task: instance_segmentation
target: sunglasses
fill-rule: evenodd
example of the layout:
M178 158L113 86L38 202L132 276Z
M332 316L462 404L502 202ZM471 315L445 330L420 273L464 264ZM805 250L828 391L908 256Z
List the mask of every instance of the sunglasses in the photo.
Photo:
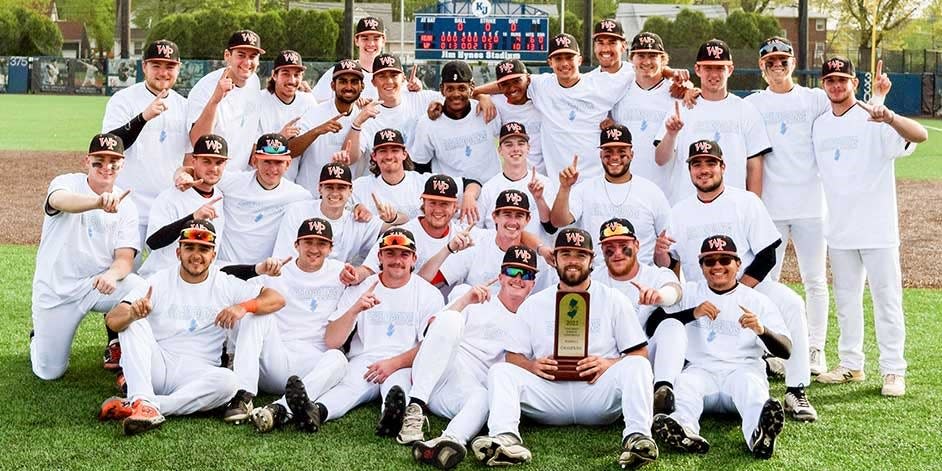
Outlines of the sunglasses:
M708 267L712 267L719 263L723 266L730 266L736 258L729 256L721 256L719 257L715 257L705 258L701 260L701 265Z
M107 170L111 170L116 171L121 169L123 165L123 161L117 161L106 164L102 161L91 161L91 167L96 169L103 168Z
M273 155L277 155L287 153L288 151L287 147L283 146L270 146L266 145L266 146L261 147L261 151L267 154Z
M522 268L510 266L502 267L501 273L506 276L513 278L519 277L524 281L530 281L535 280L536 274L534 271Z
M214 244L216 239L216 234L208 230L197 228L189 228L181 231L180 240L182 242L203 242L211 244Z
M402 247L410 247L414 246L414 242L404 235L400 234L391 234L382 238L380 246L383 247L399 246Z
M783 67L787 67L789 63L789 58L782 58L778 59L768 59L763 62L766 68L774 67L780 65Z

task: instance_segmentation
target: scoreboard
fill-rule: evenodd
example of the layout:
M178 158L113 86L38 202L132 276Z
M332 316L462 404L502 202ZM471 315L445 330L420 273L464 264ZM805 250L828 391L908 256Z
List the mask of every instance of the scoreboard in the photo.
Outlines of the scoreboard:
M548 17L522 16L489 16L482 18L471 16L464 17L459 16L426 15L416 14L415 58L423 60L499 61L507 59L519 59L525 62L545 62L548 47Z

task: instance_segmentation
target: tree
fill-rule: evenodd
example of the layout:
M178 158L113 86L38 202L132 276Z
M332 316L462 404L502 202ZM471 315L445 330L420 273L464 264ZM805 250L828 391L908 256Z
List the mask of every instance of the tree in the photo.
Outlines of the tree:
M4 10L0 10L0 56L15 55L15 47L18 41L20 32L14 14L10 11Z
M279 52L295 45L287 41L284 17L280 12L272 11L261 13L252 13L244 15L241 28L245 29L249 29L257 33L260 37L262 41L262 47L267 51L262 57L263 60L269 60L274 58Z
M672 32L671 47L697 47L713 37L713 29L712 25L705 15L701 12L688 9L683 9L677 15L673 23Z
M876 43L878 47L885 34L901 27L920 7L920 0L841 0L840 5L842 12L848 16L850 20L859 32L859 39L858 46L862 48L871 48L871 35L874 22L874 6L876 6L876 24L877 28Z
M176 0L172 1L160 0L132 0L132 7L136 25L145 29L150 28L163 19L173 14L193 12L206 9L216 9L239 14L251 13L255 11L255 0Z
M665 47L669 47L673 45L673 22L661 16L653 16L646 20L643 26L643 31L654 33L659 35L665 43Z
M198 26L196 31L199 36L192 41L190 50L191 58L214 59L221 59L229 38L233 32L243 29L243 23L244 15L233 11L215 8L208 10L203 10L195 13L194 18ZM261 36L261 47L266 47L265 38Z
M13 49L13 54L27 56L60 56L63 39L58 27L47 17L21 7L14 7L12 12L16 22L19 26L19 37Z
M114 0L58 0L57 5L59 17L64 20L82 22L85 26L89 36L95 42L99 55L103 55L107 51L111 50L114 43L116 13Z
M180 49L181 57L192 58L192 46L194 33L198 31L198 24L193 14L185 13L187 14L176 14L170 15L154 25L150 30L147 39L148 43L161 39L167 39L176 43Z

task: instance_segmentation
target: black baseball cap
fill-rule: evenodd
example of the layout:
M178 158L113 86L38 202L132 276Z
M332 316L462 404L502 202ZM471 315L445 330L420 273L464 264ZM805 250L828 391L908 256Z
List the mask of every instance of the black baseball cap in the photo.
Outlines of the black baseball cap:
M726 235L714 235L705 239L702 243L698 259L701 260L706 257L712 255L728 255L733 257L739 259L737 248L732 238Z
M525 193L515 189L509 189L501 192L497 197L494 212L497 212L506 209L521 211L525 212L529 214L530 210L529 199Z
M700 46L697 55L696 64L701 65L732 65L733 63L729 46L723 40L717 39L711 39Z
M216 235L216 231L214 226L211 221L203 219L190 219L181 231L178 240L181 243L191 243L215 247Z
M372 63L372 73L375 75L381 72L388 71L393 71L403 73L403 68L400 61L397 57L390 54L383 53L375 57Z
M613 218L606 221L600 226L599 241L603 243L616 240L637 240L634 228L629 220L622 218Z
M537 253L532 249L523 245L514 245L509 247L506 251L502 261L501 268L511 266L530 270L534 272L538 272L537 261Z
M306 70L306 68L303 64L302 58L298 52L291 50L283 50L275 58L273 71L276 71L281 68L292 67L299 68L302 70Z
M334 65L333 70L332 79L335 79L339 76L345 74L351 74L356 75L362 79L364 76L363 70L359 63L351 59L342 59Z
M102 133L94 136L91 141L89 147L88 155L93 156L110 156L123 158L125 149L122 138L114 134L108 133Z
M332 183L342 183L352 186L352 174L350 168L345 164L334 162L323 165L320 173L319 184Z
M360 19L357 23L355 30L355 36L366 33L376 33L385 36L385 32L383 23L381 19L374 17L368 16Z
M389 248L400 248L410 250L414 252L416 251L415 239L411 231L398 227L387 229L380 237L379 244L379 249L381 250Z
M402 133L398 130L390 128L386 128L379 131L374 135L373 148L374 150L380 147L387 146L397 146L405 149L404 139Z
M686 160L688 163L697 157L711 157L721 162L724 162L722 150L718 143L715 141L707 139L702 139L692 143L689 147L688 153L688 157Z
M501 126L499 137L499 143L502 143L506 139L513 137L519 137L529 141L529 137L525 127L522 123L514 122L508 122Z
M222 158L228 158L228 148L227 141L221 136L214 134L208 134L199 137L193 146L193 151L192 156L197 157L202 156Z
M422 198L449 201L457 201L458 188L454 179L448 175L440 174L430 176L425 184L424 190L421 196Z
M628 146L632 146L632 137L630 132L626 126L616 124L601 130L599 148L611 147Z
M143 54L143 61L160 61L176 63L180 63L180 52L177 44L169 40L161 39L148 44Z
M562 230L558 233L555 240L554 251L566 249L575 249L585 251L590 253L594 253L592 238L590 234L584 230L577 228L570 227Z
M832 76L838 76L851 78L855 78L855 72L853 63L848 59L842 56L832 56L824 61L822 65L822 74L820 78L822 80L827 77Z
M522 61L518 59L508 59L510 60L505 60L498 63L495 69L498 83L509 80L529 74L528 70Z
M776 36L768 39L763 42L759 49L759 59L761 60L769 56L777 55L782 56L794 57L794 53L792 45L786 38Z
M600 36L612 36L622 40L625 40L624 30L621 24L618 20L611 18L606 18L595 24L593 31L593 39Z
M471 83L473 80L473 76L471 68L467 62L457 60L448 62L442 67L441 74L441 84L450 83Z
M288 139L278 133L268 133L259 137L256 144L255 151L256 159L267 160L274 160L291 161L291 156L290 151L287 146Z
M253 31L245 29L247 30L243 30L237 31L230 36L227 45L227 49L248 48L257 50L260 54L264 54L266 52L261 47L259 35Z
M324 219L315 217L302 221L297 232L297 240L313 238L321 239L332 243L332 227L329 221Z
M568 53L572 54L581 55L580 47L574 36L567 33L560 33L552 38L549 44L548 58L556 54Z
M658 34L650 32L641 32L635 36L632 40L630 48L630 53L643 52L649 52L664 53L666 52L664 47L662 38Z

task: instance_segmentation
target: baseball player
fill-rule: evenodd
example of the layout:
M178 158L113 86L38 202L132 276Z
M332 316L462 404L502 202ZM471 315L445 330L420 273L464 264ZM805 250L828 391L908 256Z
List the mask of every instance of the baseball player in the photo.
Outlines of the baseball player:
M382 19L368 16L360 19L355 26L354 42L358 50L358 57L356 61L365 72L364 85L365 83L364 97L373 100L377 99L377 91L371 80L373 72L370 68L374 62L375 58L382 53L386 41L385 30ZM321 103L333 100L336 91L332 85L332 79L336 66L325 71L321 76L314 87L312 92L317 101Z
M212 223L204 220L194 220L181 232L177 252L181 265L161 270L148 279L149 287L140 286L123 297L122 301L107 314L106 323L118 333L124 348L121 364L126 376L128 389L127 399L112 397L104 402L99 413L99 420L121 420L124 433L130 435L147 431L160 426L164 421L164 415L185 415L200 411L207 411L226 404L236 391L237 383L234 372L219 366L223 344L227 331L234 328L248 313L255 315L269 314L282 308L286 301L277 291L251 284L222 272L214 265L216 240Z
M858 83L852 62L842 57L827 58L822 67L822 82L831 104L831 113L825 113L814 121L812 137L815 159L823 184L828 216L825 231L831 265L840 334L838 349L840 361L836 368L817 377L818 382L835 383L864 380L863 327L863 291L865 277L871 289L877 343L880 351L879 366L883 380L882 395L901 396L905 394L906 362L904 358L905 325L902 304L901 272L899 258L899 235L894 168L894 159L912 154L916 144L927 139L927 130L915 121L898 115L881 103L892 85L878 64L874 103L868 104L856 100L854 96Z
M762 193L762 168L763 156L772 150L762 118L754 106L728 91L727 82L733 70L733 63L729 47L723 40L713 39L701 45L698 51L695 72L701 80L701 98L693 109L681 109L678 102L674 103L674 111L659 128L655 143L655 160L658 165L672 167L671 188L668 198L672 205L693 194L696 190L690 183L686 167L681 161L684 152L695 140L708 139L721 143L724 149L728 175L726 179L731 186L747 189L758 195Z
M351 197L352 185L351 169L347 166L339 163L328 163L321 169L319 188L320 200L306 200L295 202L287 207L279 225L273 251L274 257L298 256L296 244L297 227L303 221L312 217L318 217L330 221L333 237L332 248L329 257L342 263L361 263L381 232L387 227L379 217L366 217L364 205L358 205L352 210L346 209Z
M80 322L89 311L107 312L130 291L146 283L132 272L134 256L140 250L137 211L132 201L125 201L131 190L123 190L114 184L124 162L124 147L121 138L108 132L92 137L88 153L81 162L86 173L63 174L53 179L48 188L44 205L44 217L32 287L32 317L33 327L30 344L30 358L34 374L44 380L60 379L68 367L72 341ZM110 341L105 360L119 361L121 349ZM107 355L113 348L117 354Z
M640 244L638 256L642 263L651 264L656 236L668 226L670 207L662 191L651 181L639 176L633 175L630 169L633 157L632 135L626 127L616 124L601 131L599 139L599 155L604 175L592 177L581 176L577 156L573 158L572 164L559 173L559 187L551 213L551 223L557 227L564 227L576 222L578 227L594 231L614 215L632 220L636 231L635 236Z
M672 208L670 226L658 239L655 251L655 262L660 266L680 267L687 282L701 280L703 273L698 264L698 251L704 238L719 232L729 235L737 241L741 260L740 281L770 298L784 319L793 348L784 365L786 391L785 398L785 409L795 420L812 421L817 420L817 412L808 400L805 390L811 380L807 346L808 334L803 301L793 290L767 276L775 264L775 250L781 242L781 237L760 199L754 193L725 185L726 158L718 143L708 140L702 140L691 143L688 160L689 174L697 193L680 201Z
M648 354L654 374L654 411L670 413L674 407L673 386L684 365L684 356L686 352L686 334L681 323L675 319L662 319L657 315L652 323L652 312L674 305L680 300L682 293L681 285L675 274L669 269L642 263L638 260L639 243L631 222L623 218L611 218L599 227L599 239L606 269L593 271L592 280L622 292L632 302L641 326L645 328L648 338Z
M506 362L493 365L488 372L489 436L476 437L471 445L476 458L491 466L525 463L531 460L531 453L523 446L519 426L521 412L539 422L555 425L574 424L594 425L609 424L623 417L625 421L619 464L623 467L636 467L657 459L658 448L651 438L652 374L647 355L646 339L629 300L618 291L589 279L594 253L591 236L581 229L567 228L558 233L555 245L555 260L560 283L558 287L544 290L529 297L518 309L506 349ZM553 357L553 329L558 292L589 292L591 317L587 345L588 356L579 362L577 369L586 382L555 382L556 363Z
M358 177L353 183L353 196L354 200L367 206L370 211L377 214L387 213L388 224L396 225L421 215L421 200L415 196L420 195L430 175L417 173L407 148L405 136L397 129L387 128L380 130L373 135L370 169L371 174ZM393 220L391 210L397 214Z
M184 192L170 186L159 194L152 207L148 226L146 243L150 253L138 272L141 276L147 277L164 268L177 264L174 244L179 237L179 233L191 219L209 220L213 222L217 239L222 240L225 224L222 195L215 187L222 177L228 161L228 145L223 137L211 134L202 137L195 142L191 160L194 182Z
M295 262L286 264L278 276L266 276L255 278L252 282L286 294L286 306L272 315L247 317L241 322L235 348L234 372L236 376L239 390L230 402L224 415L224 421L238 424L250 417L259 432L267 432L288 422L292 417L288 411L286 399L282 397L273 403L253 410L252 401L259 389L272 394L284 394L290 377L300 377L313 397L318 397L339 382L345 373L347 361L343 353L335 349L326 349L324 335L328 317L333 313L344 291L338 276L344 266L342 262L329 259L333 237L330 222L319 217L304 220L296 230L297 257Z
M532 249L517 245L507 249L500 266L500 275L491 281L500 283L498 292L492 298L489 286L479 285L467 291L443 311L435 315L435 321L430 325L413 364L413 384L402 427L396 440L402 444L414 444L413 455L417 461L444 469L454 468L467 454L465 446L484 424L487 418L487 372L491 365L503 361L505 344L517 309L533 290L537 269L537 254ZM452 420L439 437L426 441L423 431L427 411Z
M306 68L303 63L300 54L292 50L285 50L275 56L273 70L266 87L267 93L259 92L257 107L259 120L258 134L278 133L283 135L290 140L298 135L301 129L296 124L306 112L318 104L312 93L299 90L303 82ZM298 175L299 159L293 159L291 165L283 177L289 181L294 181Z
M779 280L788 240L793 242L805 293L809 332L811 374L817 375L826 371L824 348L827 333L828 295L826 268L826 246L824 238L824 195L813 154L812 125L815 118L830 110L830 103L823 89L809 89L795 83L792 77L796 64L791 43L786 38L772 37L765 41L759 49L759 66L768 85L767 89L754 93L746 98L762 115L773 150L763 164L763 189L761 197L783 240L776 253L777 262L770 275L775 280Z
M496 83L500 93L491 97L501 121L502 126L515 121L523 126L529 138L529 151L527 158L530 167L536 166L536 171L546 176L546 170L542 155L542 139L541 135L542 119L532 101L527 95L527 91L530 81L530 74L523 62L517 59L510 59L499 62L495 68L496 76ZM485 202L490 201L482 196L481 200ZM485 216L488 211L481 211Z
M688 339L687 356L689 363L677 380L675 411L669 415L659 414L655 416L653 429L659 439L673 447L689 452L707 453L710 443L699 435L699 418L703 412L736 412L742 417L742 431L748 447L756 458L770 459L774 450L775 440L783 429L784 413L781 403L768 395L769 387L762 358L765 349L779 357L789 358L791 343L784 321L768 298L740 282L737 277L741 262L733 239L725 235L713 235L704 240L698 257L703 279L696 282L687 282L679 311L672 316L685 322Z
M248 170L252 151L253 139L257 136L258 118L257 100L260 95L260 84L256 72L261 54L265 52L261 47L259 35L249 30L240 30L230 35L224 55L226 66L208 74L199 80L188 95L187 120L190 141L193 145L199 137L209 134L219 134L229 143L233 171Z
M410 383L411 367L424 331L432 315L443 310L443 301L439 291L420 278L412 275L416 259L416 244L409 230L395 228L385 231L378 243L381 271L357 286L348 288L342 296L336 311L330 315L324 341L328 348L339 348L352 336L347 372L339 384L312 403L301 381L288 385L287 400L297 423L307 424L305 430L315 429L323 422L341 417L355 406L381 397L383 401L382 413L376 431L379 436L396 436L401 428Z
M175 169L180 166L183 156L189 149L188 125L186 121L187 100L172 89L177 80L181 64L178 45L167 40L159 40L149 44L143 52L142 68L144 73L144 81L118 91L108 101L102 123L102 132L109 132L121 138L125 147L125 163L116 182L120 187L135 189L131 197L139 213L140 244L142 248L146 236L150 210L156 196L171 185Z

